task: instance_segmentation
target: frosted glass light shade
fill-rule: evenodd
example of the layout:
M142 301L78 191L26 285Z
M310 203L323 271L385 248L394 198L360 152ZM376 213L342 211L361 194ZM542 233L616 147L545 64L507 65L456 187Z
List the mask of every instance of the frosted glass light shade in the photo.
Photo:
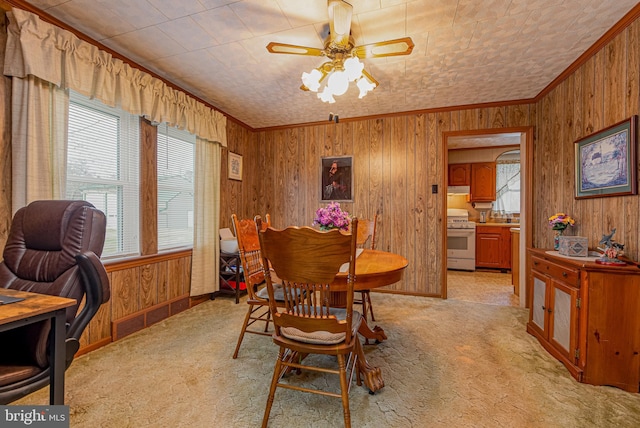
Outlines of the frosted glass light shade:
M333 103L335 103L335 100L331 91L328 86L325 86L324 90L316 95L324 102Z
M304 86L308 88L311 92L317 92L320 86L320 81L322 77L322 73L317 69L313 69L310 73L303 72L301 78Z
M329 77L328 81L327 86L333 95L342 95L346 92L348 88L349 82L347 75L344 71L338 70L332 73Z
M363 77L357 81L357 85L360 91L359 96L360 99L364 97L368 92L373 90L376 86L374 83L370 82L367 78Z
M349 57L344 63L344 67L349 81L354 81L360 77L364 68L364 64L359 61L357 57Z

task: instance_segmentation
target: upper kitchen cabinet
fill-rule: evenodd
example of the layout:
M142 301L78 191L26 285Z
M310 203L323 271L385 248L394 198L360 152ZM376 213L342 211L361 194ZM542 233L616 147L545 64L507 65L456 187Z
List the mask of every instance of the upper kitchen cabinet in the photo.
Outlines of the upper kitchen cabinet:
M448 186L470 186L471 176L471 164L467 163L461 164L448 164Z
M496 197L496 162L482 162L480 163L471 163L470 174L471 172L470 183L471 193L470 198L471 202L488 202L495 201Z

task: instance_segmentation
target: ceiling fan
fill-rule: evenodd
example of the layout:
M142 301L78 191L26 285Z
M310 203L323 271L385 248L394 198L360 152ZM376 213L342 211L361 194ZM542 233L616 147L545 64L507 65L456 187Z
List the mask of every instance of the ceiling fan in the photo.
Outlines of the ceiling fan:
M414 44L411 38L407 37L357 46L351 34L351 20L354 6L343 0L328 0L329 34L322 49L282 43L272 42L267 45L267 50L271 53L327 57L329 60L313 70L309 73L302 72L302 90L317 92L319 97L322 101L331 103L335 102L334 96L339 96L346 92L351 81L355 81L360 91L359 98L363 97L380 84L364 69L364 65L358 60L365 58L376 58L411 54ZM321 85L326 80L326 84L322 91L318 93Z

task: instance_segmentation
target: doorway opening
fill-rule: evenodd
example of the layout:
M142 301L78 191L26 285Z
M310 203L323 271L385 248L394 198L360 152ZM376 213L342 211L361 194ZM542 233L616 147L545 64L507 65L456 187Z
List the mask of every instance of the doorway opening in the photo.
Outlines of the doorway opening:
M502 176L497 180L496 193L492 200L472 205L473 197L469 194L443 194L443 211L451 208L468 210L470 220L482 226L489 226L492 232L499 231L504 236L509 236L508 244L510 248L503 248L509 264L513 258L514 265L507 269L485 269L485 261L477 260L478 265L474 271L447 270L447 260L443 262L442 298L448 298L490 304L526 307L527 303L525 279L525 251L531 240L527 209L531 206L530 181L533 127L519 127L497 129L445 132L443 142L445 184L450 184L458 179L449 180L450 164L480 163L487 162L497 166L496 162L502 153L513 152L505 156L505 162L513 162L519 151L519 175L515 176L513 166L500 166ZM445 250L448 254L447 234L444 229L443 236ZM512 246L510 237L517 230L517 242ZM513 205L516 196L520 198L519 207ZM478 249L482 248L482 235L480 234L481 243L477 241ZM478 231L488 230L478 226Z

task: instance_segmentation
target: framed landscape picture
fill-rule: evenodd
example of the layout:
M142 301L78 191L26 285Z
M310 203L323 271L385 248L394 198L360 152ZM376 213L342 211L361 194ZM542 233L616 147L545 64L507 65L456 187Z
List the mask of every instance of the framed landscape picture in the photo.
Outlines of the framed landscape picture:
M334 156L332 157L322 157L320 171L322 188L320 189L321 201L344 201L353 202L353 156Z
M637 191L636 180L636 141L637 115L598 132L575 142L575 160L576 164L575 175L576 199L624 195L635 195Z

